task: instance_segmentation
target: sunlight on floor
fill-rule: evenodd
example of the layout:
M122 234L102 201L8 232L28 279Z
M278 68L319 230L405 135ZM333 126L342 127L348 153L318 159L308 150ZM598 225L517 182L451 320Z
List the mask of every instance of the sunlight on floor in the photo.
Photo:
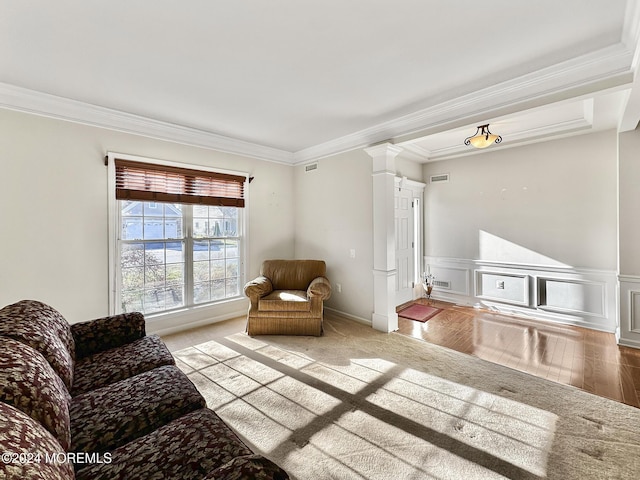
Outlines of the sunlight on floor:
M402 472L403 477L443 479L452 478L452 472L465 472L465 479L507 478L500 471L520 471L528 478L546 478L547 457L554 439L556 415L378 358L336 358L334 362L321 362L310 357L303 351L285 350L242 334L235 334L218 341L212 341L174 353L179 365L190 377L212 408L250 445L259 445L261 451L300 462L296 452L303 451L305 462L312 462L317 478L383 478L391 472Z

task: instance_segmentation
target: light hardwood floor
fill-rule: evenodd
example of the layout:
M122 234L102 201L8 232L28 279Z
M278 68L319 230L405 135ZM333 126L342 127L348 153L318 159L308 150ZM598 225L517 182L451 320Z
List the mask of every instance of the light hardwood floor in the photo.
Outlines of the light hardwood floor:
M617 345L613 334L582 328L534 320L431 300L422 299L415 302L444 309L425 323L399 317L399 332L417 338L553 381L574 386L589 392L640 408L640 350Z
M399 333L449 348L556 382L572 385L583 390L640 408L640 350L617 346L614 335L581 328L528 319L431 300L424 299L416 301L444 309L425 323L399 318ZM245 318L239 318L163 337L170 350L174 351L245 330Z

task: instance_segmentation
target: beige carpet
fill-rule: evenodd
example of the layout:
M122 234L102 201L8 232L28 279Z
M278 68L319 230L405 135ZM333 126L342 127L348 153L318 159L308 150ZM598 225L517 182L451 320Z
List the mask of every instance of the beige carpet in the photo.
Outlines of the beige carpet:
M640 410L463 354L394 333L384 334L348 320L333 316L325 319L324 337L267 336L251 338L243 334L235 334L175 352L179 363L206 398L208 403L253 449L274 460L297 479L515 479L640 479Z

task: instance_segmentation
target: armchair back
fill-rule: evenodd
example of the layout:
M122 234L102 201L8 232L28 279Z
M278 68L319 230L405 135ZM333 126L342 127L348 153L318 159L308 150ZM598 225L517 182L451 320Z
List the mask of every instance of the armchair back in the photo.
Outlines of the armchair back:
M310 284L315 278L326 276L326 265L324 261L320 260L265 260L262 265L260 274L271 280L274 290L307 290Z

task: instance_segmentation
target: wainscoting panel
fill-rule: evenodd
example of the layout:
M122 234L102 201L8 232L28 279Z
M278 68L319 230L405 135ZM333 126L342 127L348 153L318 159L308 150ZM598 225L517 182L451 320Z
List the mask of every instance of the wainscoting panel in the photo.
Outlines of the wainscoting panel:
M432 296L440 300L486 308L496 311L579 326L613 333L618 330L618 280L616 272L555 266L504 263L465 259L427 256L425 260L436 280ZM637 313L637 322L632 330L630 322L627 331L637 336L637 342L640 347L640 278L634 288L639 295L634 298L633 308ZM628 302L628 311L632 311L632 304Z
M617 338L619 344L637 348L640 348L640 276L619 276L620 294L620 327L617 333Z
M508 274L497 272L476 270L475 274L476 280L476 297L488 300L493 300L505 303L524 306L529 306L529 276L522 274Z
M469 268L452 266L439 266L430 265L430 271L435 277L435 287L441 295L461 295L466 296L470 295L470 274L471 270Z
M586 315L592 315L601 316L605 315L606 293L606 285L602 283L588 282L569 280L558 278L554 278L538 277L538 308L551 311L556 311L562 313L570 312L571 313L579 312Z

